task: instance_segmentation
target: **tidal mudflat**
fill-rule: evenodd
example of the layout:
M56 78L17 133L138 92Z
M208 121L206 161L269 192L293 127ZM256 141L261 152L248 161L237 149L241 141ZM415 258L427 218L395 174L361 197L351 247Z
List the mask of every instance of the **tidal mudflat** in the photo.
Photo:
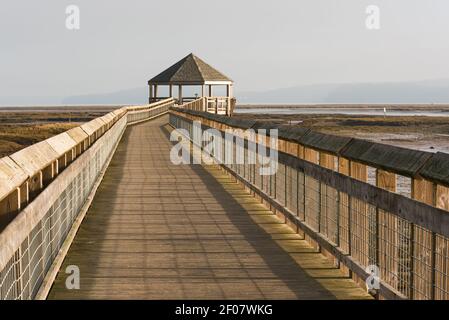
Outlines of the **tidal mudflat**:
M440 151L449 153L449 112L445 112L445 108L434 109L430 108L413 111L409 109L402 115L391 115L387 110L387 115L365 114L357 114L357 110L351 109L349 114L333 113L334 109L327 109L328 113L312 113L300 108L287 114L283 113L268 113L272 109L257 108L251 109L237 109L235 117L246 119L256 119L264 121L269 121L306 127L320 132L338 135L354 137L387 144L425 151L434 152ZM409 112L433 113L442 112L438 115L408 115Z

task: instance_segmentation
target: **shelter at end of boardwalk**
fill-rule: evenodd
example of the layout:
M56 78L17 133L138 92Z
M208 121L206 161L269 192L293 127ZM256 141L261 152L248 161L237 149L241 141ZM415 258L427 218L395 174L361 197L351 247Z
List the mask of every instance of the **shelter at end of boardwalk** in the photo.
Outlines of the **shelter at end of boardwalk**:
M228 77L208 64L192 53L148 81L149 89L149 103L153 103L173 96L177 100L178 106L195 100L202 99L202 110L214 113L231 115L235 101L233 94L233 88L234 82ZM186 86L191 87L195 86L200 88L201 96L183 96L183 90ZM225 94L220 96L214 96L214 87L226 88ZM162 86L168 87L168 96L161 96L158 89ZM174 95L174 89L177 89L177 96Z

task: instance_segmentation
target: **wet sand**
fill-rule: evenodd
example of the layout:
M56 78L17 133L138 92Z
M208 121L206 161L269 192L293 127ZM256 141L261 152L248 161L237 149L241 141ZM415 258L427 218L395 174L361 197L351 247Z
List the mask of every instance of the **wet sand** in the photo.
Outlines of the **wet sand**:
M280 114L258 113L240 113L236 112L235 117L243 119L254 119L298 126L309 128L320 132L337 135L353 137L386 144L430 152L435 152L439 151L449 153L449 117L443 116L392 116L362 115L326 114Z

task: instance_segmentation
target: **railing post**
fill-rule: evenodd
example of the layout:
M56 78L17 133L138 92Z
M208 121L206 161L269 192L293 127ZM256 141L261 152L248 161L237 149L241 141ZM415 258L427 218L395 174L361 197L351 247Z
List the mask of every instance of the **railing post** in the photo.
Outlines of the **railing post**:
M428 239L424 239L430 242L430 259L429 263L430 267L430 274L422 271L422 267L413 268L413 272L419 272L421 273L416 279L423 279L424 285L424 289L422 284L418 282L416 284L412 283L413 291L413 297L416 299L431 297L432 301L435 297L436 276L435 278L436 258L436 233L428 231L427 234L420 234L421 240L422 242L424 237ZM434 183L419 176L412 178L412 184L411 197L414 199L428 204L434 206L436 202L436 188ZM412 240L415 257L421 256L425 254L424 249L419 246L414 244L414 237L418 235L414 232ZM426 293L426 283L430 282L429 288L430 292ZM415 263L421 263L418 259ZM415 279L413 276L413 283Z

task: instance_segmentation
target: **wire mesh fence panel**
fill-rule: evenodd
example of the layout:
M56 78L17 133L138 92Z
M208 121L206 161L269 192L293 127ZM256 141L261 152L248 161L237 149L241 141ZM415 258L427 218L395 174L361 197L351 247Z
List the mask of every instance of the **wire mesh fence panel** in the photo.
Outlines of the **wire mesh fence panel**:
M250 158L248 150L245 150L244 155L244 177L246 181L250 181L251 179L250 171L249 156Z
M52 193L51 202L44 203L49 209L41 216L39 221L35 222L28 233L23 235L24 239L18 246L10 259L0 270L0 299L33 299L39 290L44 279L66 238L74 222L85 203L107 161L112 153L127 125L127 117L122 117L100 137L96 138L96 144L85 150L89 152L83 159L77 159L71 162L72 166L76 164L74 171L64 170L61 174L67 174L66 178L71 180L67 182L61 182L56 179L47 188L54 188L56 195ZM29 206L33 206L35 201L45 202L47 198L41 198L37 197ZM35 214L31 209L25 214ZM60 182L63 187L55 185Z
M324 184L321 184L321 192L320 225L320 232L324 235L331 241L337 244L339 239L338 238L338 225L339 195L338 191L334 188Z
M247 151L248 155L248 161L249 167L248 174L249 176L248 180L251 184L255 184L255 175L256 167L255 169L256 157L256 152L255 152L250 148L249 147Z
M262 190L262 180L263 176L260 175L260 166L259 162L256 162L254 166L254 182L255 186Z
M424 300L431 299L433 295L432 274L432 254L433 256L432 247L432 243L433 233L426 229L416 225L414 226L413 247L413 253L412 257L413 259L413 298L419 300Z
M270 176L266 175L261 175L261 190L267 194L269 195L270 193ZM263 165L260 165L260 169L264 168L263 167Z
M269 195L274 198L276 198L277 192L276 193L277 185L277 179L279 171L277 171L273 174L268 175L269 177Z
M449 299L449 243L449 239L440 235L436 235L435 238L435 287L435 291L434 298L440 300L445 300Z
M338 228L339 240L338 238L339 247L343 253L347 254L351 254L350 247L351 249L350 226L351 228L350 217L350 211L351 213L350 206L349 195L343 192L339 192L339 207Z
M398 238L398 285L397 290L406 296L410 296L412 285L411 286L412 276L412 272L411 274L413 264L412 259L412 245L413 247L412 238L413 226L409 221L399 218L397 220L398 230L397 229Z
M290 211L294 213L296 215L298 215L298 171L291 167L287 166L286 169L287 173L286 174L286 207L290 209Z
M43 239L42 222L39 222L30 234L29 244L30 264L30 281L29 285L32 298L34 297L38 291L39 285L43 279L43 263L42 259L43 255L44 247Z
M22 243L20 247L19 254L21 274L20 275L20 282L22 290L17 298L22 300L31 298L30 293L29 287L30 277L29 251L28 236Z
M297 177L298 184L297 189L298 187L298 194L297 192L298 202L298 218L299 216L301 221L305 221L305 217L306 209L305 211L306 201L306 191L305 193L306 186L305 184L306 180L306 176L303 171L298 171L298 179Z
M245 177L245 160L247 156L246 153L244 146L239 143L235 143L238 141L233 139L232 144L236 145L235 151L236 149L235 158L235 162L237 165L237 171L240 176Z
M275 182L275 187L272 193L276 195L275 196L279 203L283 205L284 206L286 206L286 180L287 182L286 175L286 166L282 164L278 164L278 169L274 177L273 175L272 177Z
M238 167L237 163L236 165L237 153L237 147L235 143L233 143L232 146L232 155L231 168L235 171L237 171Z
M328 202L327 195L327 188L326 184L322 183L320 183L320 197L319 202L320 200L319 217L319 229L321 234L328 238L328 234L327 215L327 200Z
M350 197L350 202L351 203L350 210L350 251L355 260L359 262L363 267L369 266L369 231L370 233L369 225L370 213L367 204L361 200Z
M320 211L320 205L321 207L320 198L320 185L319 181L307 175L306 174L305 181L305 222L312 228L319 233Z
M10 300L14 299L17 294L17 289L16 284L17 278L16 273L17 263L17 259L16 255L12 258L11 258L0 273L0 298L6 300Z
M379 211L379 263L381 277L384 281L397 290L406 295L410 295L411 287L412 253L413 246L412 239L412 227L409 222L385 211Z
M299 225L306 233L320 232L320 237L310 237L320 243L326 241L338 252L336 256L343 261L349 257L349 267L357 264L356 273L373 265L379 267L381 281L394 291L394 295L416 299L448 299L449 245L448 239L421 226L425 224L415 218L420 212L402 212L391 204L397 202L384 203L378 199L394 200L405 204L406 211L419 209L416 201L388 190L373 186L378 172L362 164L352 162L346 159L329 156L328 163L334 170L338 167L340 173L329 171L310 161L285 157L280 159L276 173L272 175L261 175L261 158L253 151L248 150L243 169L226 165L233 173L251 183L255 191L285 207L279 210L287 210L298 217ZM309 148L308 156L312 161L317 153ZM354 184L361 190L369 190L363 194L354 188ZM383 178L394 177L387 171ZM266 164L266 159L262 158L262 162ZM438 214L431 210L430 214Z
M54 212L54 208L55 204L53 204L52 208L49 210L43 220L43 251L42 264L43 262L42 277L44 278L46 273L50 267L52 262L52 233L51 235L53 223L52 218ZM39 283L38 286L39 288L41 283Z

